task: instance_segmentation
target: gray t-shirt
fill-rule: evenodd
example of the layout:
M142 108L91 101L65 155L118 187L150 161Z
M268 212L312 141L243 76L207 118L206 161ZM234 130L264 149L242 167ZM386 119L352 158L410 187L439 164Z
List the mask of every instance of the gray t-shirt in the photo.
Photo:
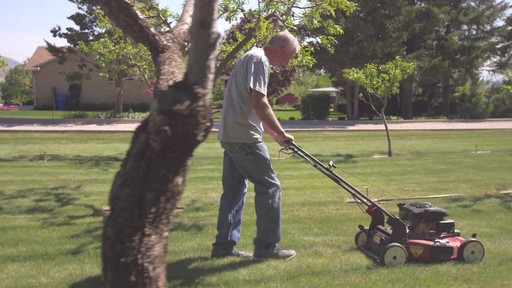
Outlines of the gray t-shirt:
M251 103L250 93L251 89L256 90L265 95L267 94L267 88L269 77L269 62L262 48L252 48L237 61L233 69L225 89L224 95L222 117L219 128L218 139L225 142L250 143L258 142L262 141L263 128L261 120L256 116Z

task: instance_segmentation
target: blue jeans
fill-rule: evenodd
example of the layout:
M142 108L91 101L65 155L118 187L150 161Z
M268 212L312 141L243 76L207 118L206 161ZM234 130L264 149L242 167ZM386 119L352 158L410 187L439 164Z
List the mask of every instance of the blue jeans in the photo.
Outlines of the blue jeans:
M241 228L245 197L247 192L248 181L253 182L255 191L256 233L254 240L254 247L273 248L280 241L281 235L281 190L280 183L272 168L267 146L262 142L254 143L243 143L221 142L221 146L224 148L223 171L222 177L223 191L220 202L217 226L217 232L215 245L222 246L233 246L240 241L241 233Z

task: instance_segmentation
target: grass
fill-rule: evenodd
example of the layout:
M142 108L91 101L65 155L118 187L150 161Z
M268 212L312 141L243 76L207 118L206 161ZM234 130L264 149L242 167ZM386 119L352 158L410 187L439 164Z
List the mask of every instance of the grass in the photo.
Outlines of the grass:
M37 118L48 119L59 119L64 118L64 115L69 112L64 111L40 110L18 110L8 111L0 110L0 118L28 118L28 119L32 118L37 119Z
M481 131L392 131L394 152L398 157L388 158L373 157L386 151L385 134L380 132L294 132L298 143L322 161L333 160L338 166L336 172L361 190L368 190L372 198L464 193L465 197L430 199L435 205L447 209L465 238L476 232L487 250L483 263L468 265L452 262L437 264L407 264L401 267L388 269L376 265L353 247L357 224L369 225L369 217L352 204L346 204L349 195L304 161L281 154L275 144L269 143L275 169L283 185L283 246L298 250L298 256L290 261L257 262L234 259L209 260L210 245L214 237L218 198L220 194L221 150L213 135L196 151L182 203L187 208L176 215L170 232L167 275L170 287L507 287L511 285L512 233L512 197L496 192L512 189L512 132L501 130ZM106 205L112 180L129 145L131 133L41 133L5 132L0 134L0 279L1 287L102 287L100 253L102 221L101 208ZM251 186L246 208L240 248L251 251L255 220ZM390 212L397 213L396 202L383 204Z
M138 119L146 118L147 114L148 113L125 112L120 115L117 115L110 111L102 112L83 112L63 111L41 110L30 110L24 111L20 110L8 111L0 110L0 118L8 118L41 119L51 119L74 118L111 118L115 117L119 118ZM278 110L274 111L278 119L283 120L300 120L302 116L299 110L288 109L290 110ZM340 117L345 115L333 112L327 118L331 120L336 120ZM221 113L214 113L213 117L217 120L221 118Z

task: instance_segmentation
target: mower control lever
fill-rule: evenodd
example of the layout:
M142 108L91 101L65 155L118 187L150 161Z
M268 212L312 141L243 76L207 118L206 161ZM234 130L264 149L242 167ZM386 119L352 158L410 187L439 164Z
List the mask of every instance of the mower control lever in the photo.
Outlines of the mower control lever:
M328 164L329 164L329 167L333 168L337 168L336 164L331 160L330 160Z

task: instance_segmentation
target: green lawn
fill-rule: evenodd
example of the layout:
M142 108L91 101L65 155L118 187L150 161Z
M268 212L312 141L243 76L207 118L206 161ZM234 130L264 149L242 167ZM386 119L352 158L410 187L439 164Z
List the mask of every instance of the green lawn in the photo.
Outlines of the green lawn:
M358 224L368 225L370 218L355 205L344 203L350 196L303 160L279 153L277 145L269 143L274 165L283 186L283 246L297 250L298 254L293 260L258 262L234 259L208 260L210 249L215 233L217 203L221 188L221 150L214 134L196 151L182 203L187 208L176 214L170 234L167 277L171 287L508 287L512 282L512 237L512 196L496 192L512 189L512 131L502 130L481 131L395 131L391 132L395 158L373 157L387 151L385 132L294 132L298 144L323 161L333 160L338 166L337 173L374 198L463 193L466 197L430 199L434 205L447 209L465 238L475 232L485 246L486 254L483 263L469 265L453 262L438 264L409 264L395 268L381 268L354 248L354 237ZM102 287L100 253L100 242L103 217L100 209L106 204L112 180L129 145L131 133L46 133L2 132L0 138L0 287ZM238 247L250 251L255 228L252 189L247 199L242 240ZM396 202L383 204L390 212L397 213Z
M6 111L0 110L0 118L35 118L50 119L73 118L96 118L101 115L105 118L103 115L108 115L108 111L106 112L84 112L62 111L45 111L41 110L19 111ZM300 111L294 110L276 110L275 113L277 118L281 120L298 120L302 118ZM327 118L336 120L339 117L345 116L338 113L331 113ZM132 118L136 118L129 115L132 114L137 118L141 118L136 114L143 114L141 113L124 113L121 117ZM213 115L215 119L220 119L222 113L216 113Z
M37 110L18 110L10 111L0 110L0 118L32 118L55 119L59 119L63 118L66 113L70 113L65 111Z

